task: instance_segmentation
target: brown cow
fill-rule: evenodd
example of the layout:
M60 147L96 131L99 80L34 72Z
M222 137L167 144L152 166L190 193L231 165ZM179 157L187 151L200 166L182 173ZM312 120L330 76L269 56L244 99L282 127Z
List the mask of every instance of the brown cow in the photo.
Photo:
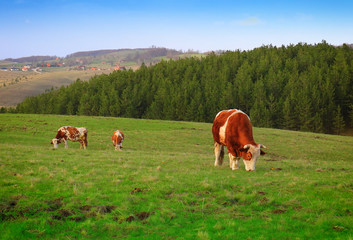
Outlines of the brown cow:
M234 109L229 110L224 110L218 113L215 118L212 129L213 136L215 143L214 142L215 150L215 166L219 166L222 165L224 156L224 146L228 148L230 163L230 167L233 171L239 169L238 165L240 157L242 156L246 171L255 171L255 164L258 157L265 154L260 148L267 148L261 144L256 144L253 138L252 125L247 114L246 114L240 110Z
M82 127L62 126L64 127L59 128L56 136L51 142L54 146L54 148L58 148L58 144L62 142L62 140L65 144L65 148L69 148L68 147L67 139L73 142L80 142L80 149L82 149L82 146L85 150L87 146L87 129L83 127Z
M114 131L114 132L112 136L113 145L115 146L115 150L123 151L122 150L122 143L124 139L124 135L122 131L118 130Z

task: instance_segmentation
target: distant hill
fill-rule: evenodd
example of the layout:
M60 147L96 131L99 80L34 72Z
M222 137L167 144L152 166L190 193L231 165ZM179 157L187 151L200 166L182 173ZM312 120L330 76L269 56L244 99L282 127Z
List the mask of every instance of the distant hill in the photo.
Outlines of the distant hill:
M84 80L89 80L90 77L104 73L107 74L115 70L126 70L130 69L135 70L139 68L143 62L146 65L155 65L163 59L176 59L196 56L198 57L206 55L194 51L183 52L172 49L151 47L153 48L123 49L99 50L78 52L70 54L63 58L55 56L36 56L16 58L8 58L0 61L0 106L14 106L23 101L28 96L34 96L44 92L49 89L68 85L78 79Z
M3 60L5 61L10 62L21 63L36 62L47 61L54 60L58 57L54 56L32 56L28 57L14 58L9 58Z
M172 49L162 48L138 48L136 49L118 49L104 50L86 51L78 52L71 54L67 55L66 58L79 57L83 57L98 56L115 53L124 52L137 52L142 51L144 52L146 56L144 57L149 58L164 56L168 56L166 55L173 56L183 54L183 52Z
M73 67L78 66L97 67L102 69L106 69L110 67L119 66L136 69L144 62L146 65L155 64L164 59L177 59L195 55L201 55L197 52L191 51L185 52L159 47L154 47L150 48L124 49L112 49L88 51L82 51L69 54L65 58L60 58L56 56L35 56L16 58L8 58L0 61L0 67L6 67L10 66L21 67L26 64L38 67L49 64L53 67Z

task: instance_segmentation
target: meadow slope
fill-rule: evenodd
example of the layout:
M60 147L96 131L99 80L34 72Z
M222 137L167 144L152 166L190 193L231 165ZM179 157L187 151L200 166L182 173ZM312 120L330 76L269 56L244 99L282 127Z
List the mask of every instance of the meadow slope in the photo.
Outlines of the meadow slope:
M260 128L254 128L254 140L268 147L266 154L258 160L255 172L246 172L241 161L240 170L231 171L226 160L222 167L214 167L213 142L210 123L202 123L96 117L47 115L0 114L0 239L113 239L130 238L139 239L353 239L353 184L352 180L353 138L348 137ZM64 125L83 126L88 129L88 150L79 150L79 143L70 142L67 150L61 143L56 151L49 144L59 127ZM126 136L122 152L115 151L110 138L116 129L122 130Z
M91 77L105 73L110 73L112 70L86 71L72 71L65 70L61 71L57 71L39 73L27 72L12 72L0 71L0 107L13 107L23 101L26 97L39 95L52 88L58 88L62 86L66 86L72 83L78 79L78 78L84 81L88 81Z

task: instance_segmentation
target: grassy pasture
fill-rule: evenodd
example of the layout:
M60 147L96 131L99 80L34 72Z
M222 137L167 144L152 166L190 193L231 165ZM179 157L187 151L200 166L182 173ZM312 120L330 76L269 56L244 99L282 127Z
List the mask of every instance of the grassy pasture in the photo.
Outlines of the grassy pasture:
M352 179L353 147L353 137L348 137L258 128L253 129L255 141L268 147L266 154L258 160L255 172L246 172L241 161L240 170L231 171L226 160L222 167L214 167L213 143L210 123L200 123L76 116L38 115L0 114L0 239L116 239L328 239L353 239L353 183ZM69 142L69 150L61 143L56 151L49 144L59 127L64 125L85 126L88 130L88 150L79 150L79 143ZM110 138L116 129L122 130L126 136L122 152L115 151Z

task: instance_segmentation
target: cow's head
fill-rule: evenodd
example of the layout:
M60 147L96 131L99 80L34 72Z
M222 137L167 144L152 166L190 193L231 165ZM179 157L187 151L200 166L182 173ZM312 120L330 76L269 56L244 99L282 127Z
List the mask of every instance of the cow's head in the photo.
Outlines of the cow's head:
M53 140L52 138L51 144L55 145L54 146L54 148L58 148L58 143L60 143L60 140L56 138L54 138Z
M255 165L258 157L265 154L265 152L260 149L262 148L266 148L264 145L260 144L254 145L250 144L246 144L241 150L240 148L241 156L242 156L246 171L255 171Z

